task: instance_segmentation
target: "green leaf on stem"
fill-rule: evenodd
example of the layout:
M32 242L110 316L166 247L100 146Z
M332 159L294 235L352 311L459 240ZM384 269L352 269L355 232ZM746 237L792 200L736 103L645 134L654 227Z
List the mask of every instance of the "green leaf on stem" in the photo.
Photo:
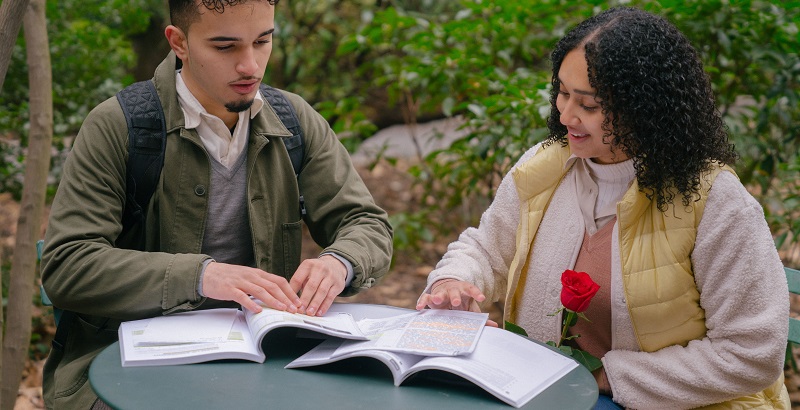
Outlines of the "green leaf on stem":
M602 367L602 363L601 360L584 351L577 349L569 349L572 351L568 355L577 361L591 372Z
M505 324L504 328L509 331L526 337L528 336L527 332L521 327L511 322L505 320Z

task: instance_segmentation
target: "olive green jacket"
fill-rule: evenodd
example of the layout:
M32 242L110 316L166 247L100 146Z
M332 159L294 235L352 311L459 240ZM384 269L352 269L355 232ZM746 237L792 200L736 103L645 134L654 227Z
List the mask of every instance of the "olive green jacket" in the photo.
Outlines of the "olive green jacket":
M126 121L115 97L100 104L86 118L71 150L50 214L42 262L42 282L54 306L79 313L71 325L65 349L53 349L45 367L43 386L47 408L89 408L95 397L87 381L89 363L104 347L116 341L119 322L226 304L201 297L197 291L203 262L211 257L201 253L207 212L211 166L209 157L195 130L186 130L175 86L176 57L171 52L155 71L154 82L165 113L167 140L164 166L158 186L147 209L147 218L143 228L120 237L121 217L125 203L128 144ZM298 180L285 147L279 139L291 136L268 103L251 122L247 153L247 199L256 268L289 278L300 264L302 229L298 198L302 191L308 215L301 217L323 252L333 252L351 261L355 277L342 295L349 295L372 286L388 271L392 252L392 231L385 212L376 205L345 151L326 121L299 96L284 92L296 110L304 133L305 156Z

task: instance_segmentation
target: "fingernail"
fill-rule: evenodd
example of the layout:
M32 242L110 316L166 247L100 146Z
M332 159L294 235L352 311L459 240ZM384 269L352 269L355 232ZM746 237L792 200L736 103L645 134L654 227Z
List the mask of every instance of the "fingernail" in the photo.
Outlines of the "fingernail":
M307 309L308 315L314 315L315 309L316 308L311 307Z

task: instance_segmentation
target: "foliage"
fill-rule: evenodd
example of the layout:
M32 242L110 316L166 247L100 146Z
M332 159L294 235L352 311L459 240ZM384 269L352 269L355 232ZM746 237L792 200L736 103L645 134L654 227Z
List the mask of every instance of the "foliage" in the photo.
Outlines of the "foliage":
M118 0L106 1L48 0L46 13L49 17L48 28L53 77L54 141L59 150L63 149L65 136L74 134L91 108L103 100L110 97L125 84L133 82L128 72L135 62L135 56L126 37L144 30L149 22L150 10L161 5L161 0ZM23 33L20 33L14 49L3 91L0 95L0 136L11 141L0 144L0 155L3 159L0 169L0 187L18 197L21 191L22 154L27 143L28 117L28 74ZM50 179L52 192L59 176L53 173ZM60 169L57 155L54 159L54 170Z
M384 94L380 86L376 86L371 76L359 75L359 69L370 56L362 50L343 47L343 43L357 34L362 26L370 24L376 13L388 8L410 10L414 13L435 14L449 10L454 3L431 0L401 0L387 1L361 0L322 0L313 2L282 2L277 9L275 43L266 76L270 84L297 93L313 104L318 111L330 122L333 129L350 151L354 151L362 140L373 134L379 125L387 126L387 121L377 118L388 115L375 106L383 107ZM388 122L397 121L392 117Z
M523 152L546 135L545 119L549 109L549 51L567 29L589 16L614 5L634 5L662 15L677 25L698 47L718 97L719 106L742 158L736 172L763 204L779 248L796 243L800 234L800 177L799 134L800 66L800 2L773 0L616 0L612 1L538 0L501 1L497 0L322 0L313 2L285 1L277 8L275 44L266 81L304 96L323 114L351 151L376 129L400 121L408 124L449 115L462 119L464 136L445 149L419 154L418 163L408 171L417 180L417 212L396 217L397 246L407 248L474 223L491 200L498 183ZM64 153L63 137L74 134L89 109L133 80L128 73L136 58L128 39L146 28L153 13L165 13L163 0L114 0L108 1L48 0L49 30L53 63L56 145ZM20 36L0 102L0 127L4 139L21 140L0 145L0 188L19 193L19 174L26 144L27 110L27 78L23 42Z
M463 223L473 224L492 198L498 181L525 150L546 136L546 119L549 112L548 92L549 82L548 53L554 43L563 34L565 27L591 14L591 6L578 7L567 1L524 0L513 2L487 1L461 1L445 13L413 13L396 7L381 11L358 33L344 41L338 53L344 55L356 52L367 55L358 72L360 76L374 79L376 85L385 89L389 103L401 111L406 122L411 124L431 113L463 118L465 135L448 148L420 156L420 162L409 171L424 188L419 199L430 227L443 234L460 229ZM403 242L404 236L395 239L395 247L414 246ZM452 211L461 208L460 218L454 218Z
M678 26L698 48L718 97L719 107L743 160L736 167L743 182L754 189L765 210L779 247L787 247L800 239L800 195L799 131L800 69L798 25L800 21L800 3L775 0L637 0L610 2L582 2L563 0L525 0L510 2L491 0L460 0L443 13L413 13L396 6L377 12L359 33L343 41L338 54L360 53L367 56L357 73L385 88L389 101L411 125L432 112L462 117L467 134L447 149L430 153L411 172L424 189L419 200L427 216L439 210L439 225L432 225L440 234L462 229L464 224L474 224L485 203L492 198L497 182L526 149L542 139L547 133L545 119L549 111L549 51L566 30L587 17L613 5L632 5L663 15ZM450 224L453 209L479 203L463 214L466 220Z

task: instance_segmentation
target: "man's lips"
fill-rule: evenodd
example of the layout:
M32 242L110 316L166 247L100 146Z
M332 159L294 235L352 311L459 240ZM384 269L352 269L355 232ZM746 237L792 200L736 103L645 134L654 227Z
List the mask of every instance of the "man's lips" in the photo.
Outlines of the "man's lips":
M240 94L247 94L251 93L254 89L258 87L259 81L241 81L239 82L230 83L230 87L236 92Z

